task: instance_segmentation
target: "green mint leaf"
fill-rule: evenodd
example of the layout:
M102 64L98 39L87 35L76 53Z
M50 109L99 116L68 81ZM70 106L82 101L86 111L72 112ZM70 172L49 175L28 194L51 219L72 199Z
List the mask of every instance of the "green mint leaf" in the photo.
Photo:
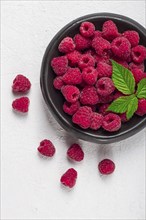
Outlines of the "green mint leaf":
M130 95L134 93L135 91L135 80L132 73L131 72L131 71L119 64L113 60L111 60L113 68L112 77L112 79L116 88L121 92L126 95Z
M128 105L128 108L126 114L127 119L130 119L133 115L137 109L138 107L138 101L137 97L133 97Z
M146 78L143 79L138 83L137 90L136 94L138 98L146 98Z

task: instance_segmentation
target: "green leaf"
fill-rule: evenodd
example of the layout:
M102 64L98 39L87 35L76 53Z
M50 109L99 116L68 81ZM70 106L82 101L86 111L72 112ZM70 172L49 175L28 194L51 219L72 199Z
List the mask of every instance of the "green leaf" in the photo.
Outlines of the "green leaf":
M146 78L145 78L141 80L138 84L137 90L136 94L138 98L146 98Z
M134 93L135 91L135 80L132 73L131 72L131 71L119 64L113 60L111 60L113 68L112 77L112 79L116 88L121 92L126 95L130 95Z
M137 97L133 97L128 105L128 108L126 114L127 119L130 119L133 115L136 110L137 110L138 106L138 101Z

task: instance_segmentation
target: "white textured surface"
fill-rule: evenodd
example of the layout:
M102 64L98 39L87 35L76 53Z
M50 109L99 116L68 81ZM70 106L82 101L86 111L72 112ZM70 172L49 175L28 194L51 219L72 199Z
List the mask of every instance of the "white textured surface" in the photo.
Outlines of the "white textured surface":
M2 67L1 69L2 87L2 164L1 168L2 174L2 219L97 219L101 220L106 219L121 220L125 219L132 220L145 220L145 134L144 130L132 137L124 141L117 143L103 146L95 144L79 141L81 143L85 152L85 160L80 164L74 164L69 162L66 158L66 152L68 145L79 140L70 137L56 122L52 117L46 108L40 90L39 83L40 67L43 54L47 45L57 31L70 21L82 15L98 12L106 11L118 13L129 16L145 26L145 1L61 1L2 1ZM31 101L30 110L27 116L20 116L11 111L11 102L16 97L11 92L11 87L12 81L17 73L22 73L30 78L32 84L32 88L29 95ZM61 174L69 167L77 168L79 176L75 188L71 191L66 190L60 186L59 181ZM36 149L40 141L45 138L50 138L58 150L54 158L49 160L39 157ZM97 170L97 163L103 158L110 158L114 160L116 164L116 170L113 175L106 177L100 177Z

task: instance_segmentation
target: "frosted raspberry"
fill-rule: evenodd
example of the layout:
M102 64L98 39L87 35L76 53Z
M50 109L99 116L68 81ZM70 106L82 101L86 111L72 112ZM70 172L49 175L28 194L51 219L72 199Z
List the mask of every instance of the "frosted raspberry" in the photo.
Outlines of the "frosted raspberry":
M73 123L74 123L80 126L81 128L86 129L90 127L91 121L92 109L90 107L84 106L82 108L81 106L73 116L72 119Z
M115 166L114 162L109 159L105 159L101 161L98 165L99 172L104 175L107 175L113 173L115 169Z
M57 75L61 76L62 75L67 71L68 65L68 61L66 56L59 56L61 57L56 57L52 59L51 64L51 65L53 69L56 74Z
M95 68L93 67L86 67L88 68L84 68L82 72L82 79L89 85L94 85L95 84L97 80L98 74Z
M82 81L82 76L79 68L68 68L67 72L63 75L63 82L67 84L73 85L80 84Z
M118 63L126 68L128 68L129 67L127 61L118 59L119 58L113 58L113 60L114 60Z
M26 92L30 89L31 85L30 81L29 80L29 79L24 76L20 74L16 76L13 82L12 88L13 92Z
M105 21L103 24L102 31L102 37L110 41L111 41L115 38L119 36L118 30L116 24L111 20L107 20L109 21Z
M87 67L92 66L93 68L95 64L95 60L94 57L88 54L83 54L80 58L78 64L79 68L82 70Z
M69 62L69 65L72 66L76 66L80 58L81 54L79 51L75 50L74 51L67 54L66 55Z
M139 36L138 32L130 30L126 31L123 33L123 36L127 38L131 45L131 47L134 47L138 45L139 41Z
M99 99L98 103L104 103L102 104L111 103L109 102L113 101L114 97L113 93L107 96L105 96L99 95Z
M81 34L76 34L74 38L74 40L76 47L77 50L82 50L90 48L91 44L91 40L80 35Z
M83 22L80 27L80 32L82 36L86 37L90 37L94 35L95 27L93 23L89 22Z
M110 114L105 115L103 120L102 127L107 131L111 132L118 131L121 127L121 118L117 115L113 113L108 113Z
M72 144L68 150L67 153L67 157L68 155L69 159L71 159L78 162L82 161L84 158L84 153L81 147L77 144Z
M75 48L75 44L72 38L71 37L67 37L63 39L60 43L58 47L59 51L63 53L67 53L72 52Z
M52 157L55 153L55 151L56 151L54 146L52 142L50 140L44 139L45 140L41 141L39 147L37 148L40 154L41 154L48 157Z
M136 112L135 113L140 116L142 116L146 114L146 99L142 98L143 99L139 99L138 102L138 108Z
M98 130L101 126L103 121L103 116L101 114L94 112L93 111L91 118L91 123L90 128L94 130Z
M96 88L93 86L86 86L86 88L85 86L81 92L80 97L80 102L84 105L93 105L97 104L99 99L97 93Z
M70 115L72 115L79 109L80 105L79 101L73 103L65 102L64 101L63 108L64 112Z
M71 168L67 170L62 176L60 180L61 183L67 187L71 188L74 187L75 183L76 184L77 175L77 171L75 169Z
M99 78L104 77L111 77L112 75L112 66L104 62L98 62L97 67L98 76Z
M55 78L53 82L54 87L59 90L61 90L62 86L64 85L62 76L59 76Z
M146 48L144 46L140 45L137 46L132 48L131 57L132 55L132 60L137 63L142 63L146 58Z
M143 71L144 71L144 62L139 64L137 64L133 62L132 61L129 65L129 69L131 70L135 69L139 69Z
M14 110L24 113L28 112L29 104L30 102L28 97L23 97L16 99L12 102L12 106Z
M107 52L111 47L110 43L106 40L101 37L95 37L92 42L92 46L95 50L98 55L104 55L106 52L107 54Z
M109 112L110 111L106 111L110 104L102 104L99 108L99 113L103 115L104 116L108 114Z
M135 79L136 83L138 83L141 79L146 78L146 73L145 73L140 69L136 69L136 68L132 70L132 73Z
M115 89L115 87L112 80L110 78L106 77L103 77L99 79L96 84L97 89L97 93L102 96L107 96L111 94Z
M79 89L75 86L71 85L65 85L67 86L63 86L61 90L62 93L66 100L67 101L73 103L77 101L79 97L80 93Z

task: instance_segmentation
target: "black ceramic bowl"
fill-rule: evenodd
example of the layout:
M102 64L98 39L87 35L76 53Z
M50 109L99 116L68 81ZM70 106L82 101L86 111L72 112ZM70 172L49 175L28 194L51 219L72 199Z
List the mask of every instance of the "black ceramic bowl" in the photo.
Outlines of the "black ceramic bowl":
M84 130L72 123L71 116L64 113L62 108L64 101L62 94L58 91L54 89L53 84L53 79L56 77L50 65L52 58L61 55L57 49L60 42L64 37L68 36L72 37L79 32L79 27L82 22L87 21L93 22L97 29L101 30L102 25L104 21L111 19L115 22L120 32L128 30L128 29L135 30L139 33L140 37L140 44L146 46L146 30L140 24L133 20L127 17L120 15L109 13L98 13L96 14L92 14L81 17L71 22L61 29L55 36L49 44L44 55L42 63L41 74L41 88L43 96L47 105L54 116L61 126L66 130L72 135L80 139L97 143L110 143L120 141L133 135L138 132L145 127L146 123L146 116L140 117L135 115L130 121L122 125L121 129L119 131L112 133L107 132L102 129L95 131L88 129L89 130Z

